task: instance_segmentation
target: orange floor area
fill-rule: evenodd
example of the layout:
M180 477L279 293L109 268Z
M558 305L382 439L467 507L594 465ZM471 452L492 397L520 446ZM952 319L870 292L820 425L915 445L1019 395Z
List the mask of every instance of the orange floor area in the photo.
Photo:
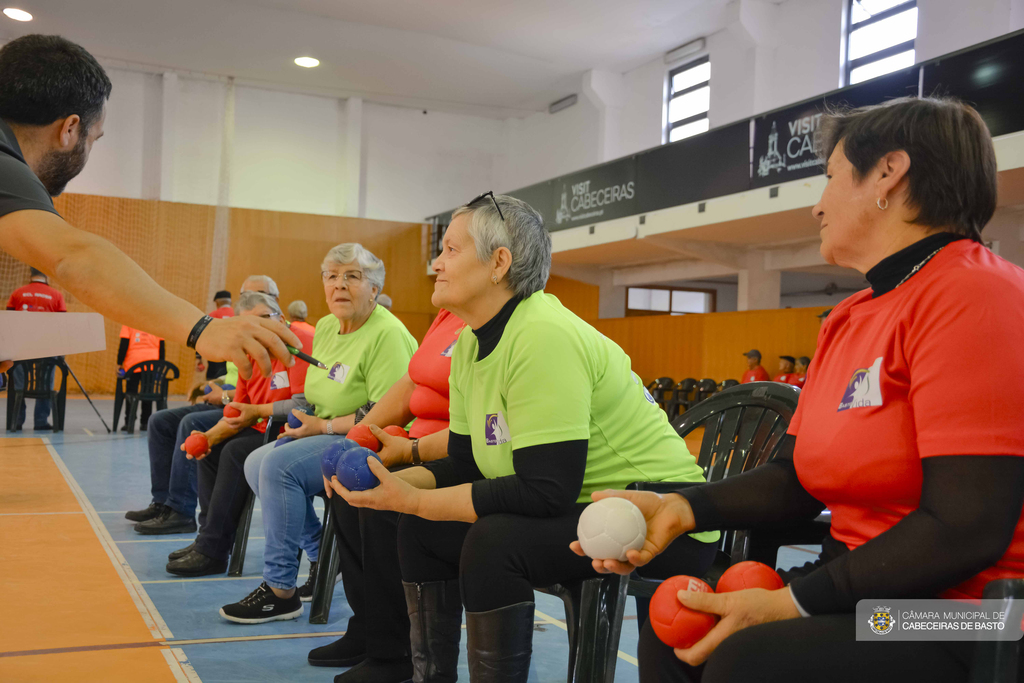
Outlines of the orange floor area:
M0 570L5 590L4 618L0 620L0 681L175 681L183 678L172 673L158 640L154 638L85 514L41 439L1 439L0 444Z

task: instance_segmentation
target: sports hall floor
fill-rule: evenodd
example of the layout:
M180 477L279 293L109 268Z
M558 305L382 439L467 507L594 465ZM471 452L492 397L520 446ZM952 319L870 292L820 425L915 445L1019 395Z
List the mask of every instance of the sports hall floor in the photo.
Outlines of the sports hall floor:
M0 681L152 682L179 681L218 683L249 681L329 682L341 670L309 667L306 652L341 636L350 613L340 582L336 588L329 625L315 626L308 623L308 605L302 619L251 626L228 623L217 614L220 606L244 597L261 582L263 544L262 523L257 502L243 577L176 578L164 572L167 553L192 541L187 535L145 537L135 534L123 512L148 505L149 477L145 434L109 436L85 400L68 398L65 431L61 434L24 432L0 439L0 573L5 591L0 624ZM531 683L565 681L568 649L561 601L538 593ZM615 681L637 681L635 604L628 600ZM793 547L780 552L780 567L804 563L816 549ZM105 420L111 422L112 401L95 400ZM463 653L459 679L469 681ZM304 582L309 564L304 558L299 580ZM0 416L6 416L5 400L0 400Z

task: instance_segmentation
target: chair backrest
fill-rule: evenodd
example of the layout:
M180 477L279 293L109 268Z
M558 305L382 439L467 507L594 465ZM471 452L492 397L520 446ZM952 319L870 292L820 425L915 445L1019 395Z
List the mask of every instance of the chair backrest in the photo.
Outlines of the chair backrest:
M127 369L125 373L126 378L131 378L137 374L139 378L139 386L137 395L144 400L149 399L165 398L168 394L169 382L179 377L179 370L173 363L163 360L151 360L138 363Z
M13 375L18 367L24 374L24 385L23 392L26 397L32 397L36 395L43 397L53 391L53 370L59 368L62 375L62 386L66 384L67 372L63 361L56 358L42 358L29 360L17 361L8 372L8 386L13 386ZM45 380L48 376L51 384L46 385Z
M705 429L697 462L702 468L709 483L747 470L768 461L774 457L795 411L800 392L796 387L779 383L757 383L731 387L691 408L672 424L682 438L701 426Z
M670 392L675 384L675 381L669 377L661 377L649 383L648 389L655 400L663 409L665 407L668 392Z
M735 386L739 385L739 381L732 379L725 379L721 384L721 389L723 390Z
M714 379L706 378L701 380L697 385L697 394L696 401L700 402L706 399L717 391L718 387L717 383Z

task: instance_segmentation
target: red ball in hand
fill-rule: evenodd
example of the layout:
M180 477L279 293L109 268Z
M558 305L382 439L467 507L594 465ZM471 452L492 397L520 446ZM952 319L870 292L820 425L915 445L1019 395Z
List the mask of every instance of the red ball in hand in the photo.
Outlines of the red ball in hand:
M653 629L660 640L667 645L674 648L690 648L699 641L715 626L719 617L713 614L691 610L680 603L676 594L682 590L686 590L713 593L711 587L702 580L690 576L682 575L669 578L661 584L652 597L649 610L649 618Z
M399 437L404 439L408 439L409 435L407 431L403 428L394 424L383 429L384 432L395 437Z
M238 409L231 406L224 407L223 413L224 417L231 418L236 418L241 415L241 411Z
M378 452L381 450L381 443L373 434L367 425L359 424L352 428L347 434L347 438L355 442L360 446L370 449L371 451Z
M762 588L770 590L776 590L784 587L784 583L780 576L770 567L762 563L751 561L744 561L730 567L719 579L716 589L718 593L730 592L752 588Z
M198 456L205 454L209 451L209 444L205 434L194 434L186 438L184 445L185 450L189 455Z

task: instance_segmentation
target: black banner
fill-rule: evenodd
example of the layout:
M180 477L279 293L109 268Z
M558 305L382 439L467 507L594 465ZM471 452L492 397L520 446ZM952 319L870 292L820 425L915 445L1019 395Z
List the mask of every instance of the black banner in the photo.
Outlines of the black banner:
M553 213L545 218L546 225L551 232L583 225L587 225L637 214L636 157L628 157L558 178L553 183Z

